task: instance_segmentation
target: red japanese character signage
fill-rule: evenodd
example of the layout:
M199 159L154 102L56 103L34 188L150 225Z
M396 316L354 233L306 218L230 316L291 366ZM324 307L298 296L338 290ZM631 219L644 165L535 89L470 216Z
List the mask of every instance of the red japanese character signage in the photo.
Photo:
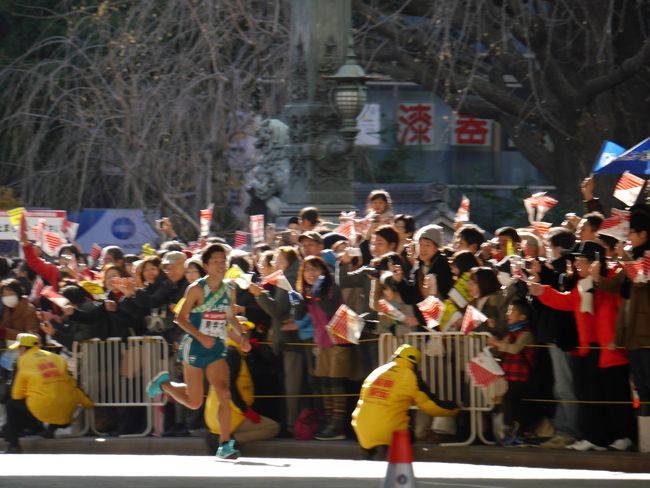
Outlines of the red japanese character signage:
M451 144L457 146L492 146L492 135L493 121L488 119L480 119L471 115L461 114L454 114L452 130L452 140Z
M399 105L397 120L398 118L399 130L398 139L401 144L408 145L412 145L433 144L433 105L424 103L414 103L412 104L404 103Z

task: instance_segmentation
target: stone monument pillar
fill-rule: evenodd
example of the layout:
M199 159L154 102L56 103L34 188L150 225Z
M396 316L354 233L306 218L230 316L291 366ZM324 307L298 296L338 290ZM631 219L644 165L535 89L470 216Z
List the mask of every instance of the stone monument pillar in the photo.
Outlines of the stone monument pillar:
M284 217L296 215L303 206L316 206L327 220L337 216L340 210L350 210L353 206L352 180L353 176L353 158L352 145L345 140L340 132L341 120L332 101L331 93L334 82L321 78L335 73L345 60L351 22L351 0L292 0L291 23L289 92L288 101L284 108L284 119L289 126L291 141L289 155L291 162L290 182L284 194L285 205L281 212Z

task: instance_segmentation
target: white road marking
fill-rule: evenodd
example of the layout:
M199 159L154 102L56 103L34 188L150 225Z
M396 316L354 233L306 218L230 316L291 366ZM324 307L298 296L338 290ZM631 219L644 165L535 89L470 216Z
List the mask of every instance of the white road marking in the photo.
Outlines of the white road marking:
M211 456L118 455L23 454L19 455L3 455L0 470L0 485L3 476L37 476L130 477L211 477L276 478L383 479L386 473L387 462L317 459L241 458L233 462L222 462ZM627 473L587 470L577 470L489 466L432 462L417 462L412 465L417 480L441 480L448 479L486 482L491 479L552 480L650 480L650 473ZM458 486L475 487L480 486L467 484Z

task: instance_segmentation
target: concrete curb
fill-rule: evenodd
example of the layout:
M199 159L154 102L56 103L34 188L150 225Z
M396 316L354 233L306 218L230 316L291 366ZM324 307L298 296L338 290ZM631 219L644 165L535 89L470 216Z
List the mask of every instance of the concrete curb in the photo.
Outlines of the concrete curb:
M579 452L567 450L550 450L535 448L507 448L478 445L462 447L444 447L419 443L414 446L414 459L420 461L529 467L599 470L634 473L650 473L650 455L631 452ZM91 437L56 439L30 438L20 439L24 454L124 454L147 455L212 455L202 437L163 438L147 437L143 438ZM325 442L319 441L297 441L290 439L275 439L268 441L256 442L240 446L243 456L262 457L345 459L363 459L363 453L357 443L350 440Z

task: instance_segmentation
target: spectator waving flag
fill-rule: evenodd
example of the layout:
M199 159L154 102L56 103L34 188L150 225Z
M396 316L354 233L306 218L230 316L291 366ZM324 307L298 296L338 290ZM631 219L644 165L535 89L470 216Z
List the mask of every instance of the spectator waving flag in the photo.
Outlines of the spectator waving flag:
M488 320L487 316L486 316L480 311L474 307L470 305L468 305L465 311L461 327L461 331L466 335L470 333L479 325Z
M332 318L326 326L327 329L333 341L337 344L359 344L359 339L362 331L365 324L364 320L346 305L342 304L337 310Z
M438 326L444 310L444 306L443 302L431 294L425 299L417 304L417 307L424 317L428 329L433 329Z
M224 276L224 281L231 282L237 285L242 289L248 289L252 281L253 275L252 273L244 273L242 269L237 265L232 265L226 272Z
M243 231L237 230L234 234L233 246L236 250L237 249L244 247L248 244L248 235L247 233Z
M45 249L44 249L49 255L54 256L60 247L65 244L65 240L58 234L54 232L44 231L43 233L45 242L47 245Z
M524 200L524 205L528 214L529 222L541 221L548 211L555 206L559 202L555 199L546 195L546 192L538 192L525 199Z
M261 280L261 285L269 284L288 291L292 291L292 287L282 270L278 270L268 275Z
M506 374L491 354L490 350L486 347L483 351L479 352L477 356L469 361L466 366L466 369L474 385L484 388L486 388Z
M627 171L625 171L617 183L615 189L613 196L622 202L629 206L634 205L645 183L643 179L636 176Z
M403 322L407 317L402 312L389 302L383 299L379 299L378 302L379 307L379 311L390 318L390 319L395 320L399 322Z
M102 247L95 243L91 246L91 250L89 254L90 257L93 261L93 263L97 262L101 254Z
M634 261L621 261L620 263L623 269L630 280L635 283L645 283L650 281L650 251L646 251L643 257Z
M628 211L616 209L612 209L610 218L605 218L598 230L599 234L604 234L612 236L619 240L626 240L629 233L629 228L630 214Z
M200 209L200 236L204 237L208 236L210 230L210 226L212 221L214 204L210 204L207 209Z
M470 202L469 198L462 194L461 202L456 214L455 219L458 222L466 222L470 220L469 213L470 215Z
M553 225L552 223L535 221L533 223L532 221L532 226L535 233L539 236L543 238L548 232L552 226Z
M61 230L69 242L74 242L78 231L79 225L78 223L70 221L66 218L63 222Z
M338 233L343 235L349 240L353 238L356 233L355 228L355 224L353 220L348 220L341 223L338 227L333 230L334 233Z
M54 291L54 289L50 286L45 286L41 292L41 296L56 304L57 306L63 308L71 303L65 297Z

